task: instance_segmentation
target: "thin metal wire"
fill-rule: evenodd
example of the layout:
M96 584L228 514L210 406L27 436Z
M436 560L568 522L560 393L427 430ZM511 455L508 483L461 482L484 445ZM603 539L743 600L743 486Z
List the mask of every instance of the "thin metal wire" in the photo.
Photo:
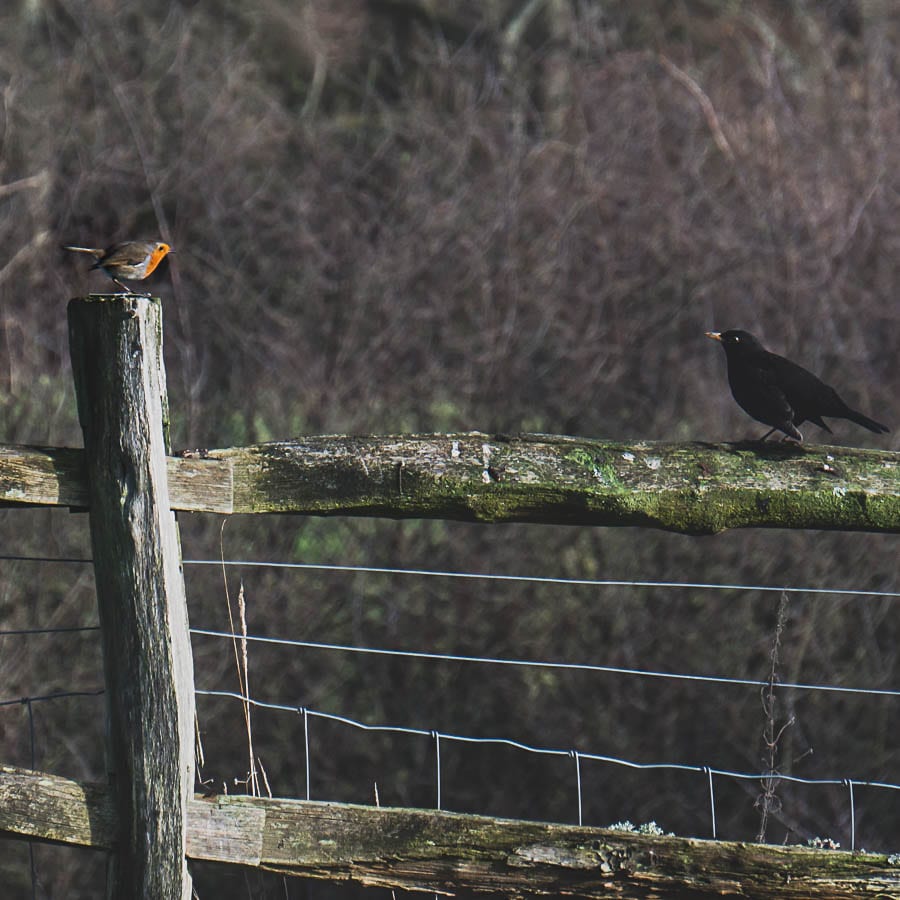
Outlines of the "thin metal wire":
M840 785L845 783L847 779L816 779L806 778L778 773L739 773L713 768L709 768L713 774L726 776L738 779L750 779L754 780L765 779L769 780L773 779L805 784L812 785ZM858 784L866 782L855 781Z
M576 774L577 796L577 819L579 827L583 825L583 813L582 790L580 759L580 754L576 749L570 752L575 761Z
M805 586L758 585L721 583L605 579L580 579L502 574L460 572L392 567L361 566L250 560L190 559L183 561L183 565L204 566L234 566L291 569L338 572L403 575L543 584L556 584L574 586L655 588L710 590L728 590L800 593L870 597L900 598L900 591L885 591ZM94 559L81 557L60 557L0 554L0 561L12 561L71 564L90 564Z
M436 809L441 811L442 797L441 757L440 748L440 742L441 734L434 730L432 733L435 743L436 775Z
M99 631L99 626L74 626L72 627L46 628L30 629L20 629L0 630L0 637L7 636L38 635L41 634L56 634L95 631Z
M473 663L615 674L671 680L743 686L756 688L767 686L768 681L734 678L723 676L710 676L588 664L483 657L415 651L407 651L295 640L291 639L249 635L235 635L231 633L207 629L191 628L191 634L230 639L239 638L262 643L311 649L432 660L437 661ZM805 683L779 682L778 688L883 696L900 697L900 690L861 688Z
M311 800L311 781L310 760L309 721L308 711L304 708L302 711L304 730L304 744L306 801Z
M428 737L432 735L432 730L416 729L398 726L369 725L346 717L318 711L292 705L279 704L262 701L247 697L237 692L230 691L195 689L196 695L236 699L261 708L298 713L306 712L308 716L329 720L367 731L398 733Z
M854 779L848 779L849 782L857 786L864 786L900 790L900 785L889 783L870 781L862 781Z
M852 780L848 779L846 781L849 790L850 812L850 823L851 851L855 851L855 813L854 790L854 784Z
M581 579L504 574L459 572L440 570L286 562L280 561L201 559L182 560L184 566L214 566L272 568L334 572L357 573L486 580L524 583L598 587L664 588L677 589L758 591L889 598L900 598L900 591L865 590L848 588L827 588L811 586L795 586L694 582L613 579ZM0 561L12 561L71 564L92 564L94 559L81 557L60 557L0 554Z
M712 771L709 767L705 767L708 778L708 782L710 802L712 837L713 841L717 839L717 827L716 820L715 801L713 783L713 776Z
M366 731L387 732L434 738L436 731L401 726L369 725L346 717L300 707L268 702L246 697L231 691L196 689L196 695L233 699L263 708L294 713L305 711L308 715L344 724ZM643 770L663 769L712 774L731 778L757 780L772 776L762 773L745 773L702 766L673 763L640 763L615 757L578 751L579 758ZM574 751L533 746L507 738L469 736L440 732L440 739L468 743L505 745L536 754L558 756L571 756ZM844 778L815 779L779 774L778 779L809 785L842 785L852 781L853 785L900 790L900 784L896 784Z
M894 598L900 598L900 591L876 591L840 588L822 588L809 586L789 587L785 586L692 582L629 580L577 579L566 578L483 573L459 572L439 570L327 564L299 563L251 560L190 559L183 561L183 565L276 568L317 571L469 579L538 584L552 584L574 586L607 587L670 588L707 590L728 590L799 593Z
M21 704L30 704L36 702L67 698L97 696L104 694L104 688L92 691L81 691L59 692L45 695L24 697L4 700L0 700L0 707Z
M0 561L16 561L29 562L52 563L72 563L81 564L94 562L92 558L56 557L51 557L24 555L10 555L0 554Z
M30 769L36 770L36 752L35 729L33 705L32 698L25 698L24 702L27 708L29 727L30 749Z

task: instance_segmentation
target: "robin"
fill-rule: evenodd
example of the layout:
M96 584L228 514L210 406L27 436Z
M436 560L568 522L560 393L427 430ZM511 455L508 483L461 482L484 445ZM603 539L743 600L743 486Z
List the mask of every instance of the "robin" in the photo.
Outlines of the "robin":
M740 329L721 332L707 332L705 336L720 342L726 354L728 378L734 399L750 416L771 427L762 440L777 430L799 442L803 437L797 426L808 420L831 433L822 416L847 419L875 433L887 433L888 427L851 408L835 390L803 367L781 356L766 350L752 334Z
M127 293L132 293L119 279L136 281L145 279L154 271L162 259L169 253L175 252L168 244L161 242L126 241L114 244L106 249L100 249L63 245L64 250L89 254L94 257L95 262L91 269L101 269L118 285Z

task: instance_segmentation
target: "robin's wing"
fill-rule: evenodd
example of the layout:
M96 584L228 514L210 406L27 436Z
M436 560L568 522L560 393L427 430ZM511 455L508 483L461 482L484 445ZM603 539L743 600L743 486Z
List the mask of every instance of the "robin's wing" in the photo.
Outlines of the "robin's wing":
M139 242L124 242L107 248L102 258L98 261L98 265L103 267L114 266L133 266L144 262L151 248Z

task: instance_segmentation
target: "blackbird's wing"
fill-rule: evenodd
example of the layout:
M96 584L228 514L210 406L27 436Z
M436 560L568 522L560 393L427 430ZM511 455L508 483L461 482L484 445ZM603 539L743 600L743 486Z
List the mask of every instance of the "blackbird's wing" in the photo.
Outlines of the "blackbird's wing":
M783 430L791 425L794 419L794 411L788 398L778 382L776 371L767 358L770 354L765 353L754 358L742 360L740 365L729 365L728 372L730 386L735 400L751 417L771 427Z
M796 363L775 354L770 354L772 367L776 379L794 410L794 422L798 425L807 419L830 433L832 429L823 421L822 416L844 417L849 408L833 388L826 384L814 374Z

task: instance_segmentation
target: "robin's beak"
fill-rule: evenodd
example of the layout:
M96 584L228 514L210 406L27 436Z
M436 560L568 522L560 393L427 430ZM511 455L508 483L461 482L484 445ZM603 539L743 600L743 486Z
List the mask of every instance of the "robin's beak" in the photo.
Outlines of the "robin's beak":
M718 341L722 342L722 337L721 333L717 332L705 332L705 335L709 338Z

